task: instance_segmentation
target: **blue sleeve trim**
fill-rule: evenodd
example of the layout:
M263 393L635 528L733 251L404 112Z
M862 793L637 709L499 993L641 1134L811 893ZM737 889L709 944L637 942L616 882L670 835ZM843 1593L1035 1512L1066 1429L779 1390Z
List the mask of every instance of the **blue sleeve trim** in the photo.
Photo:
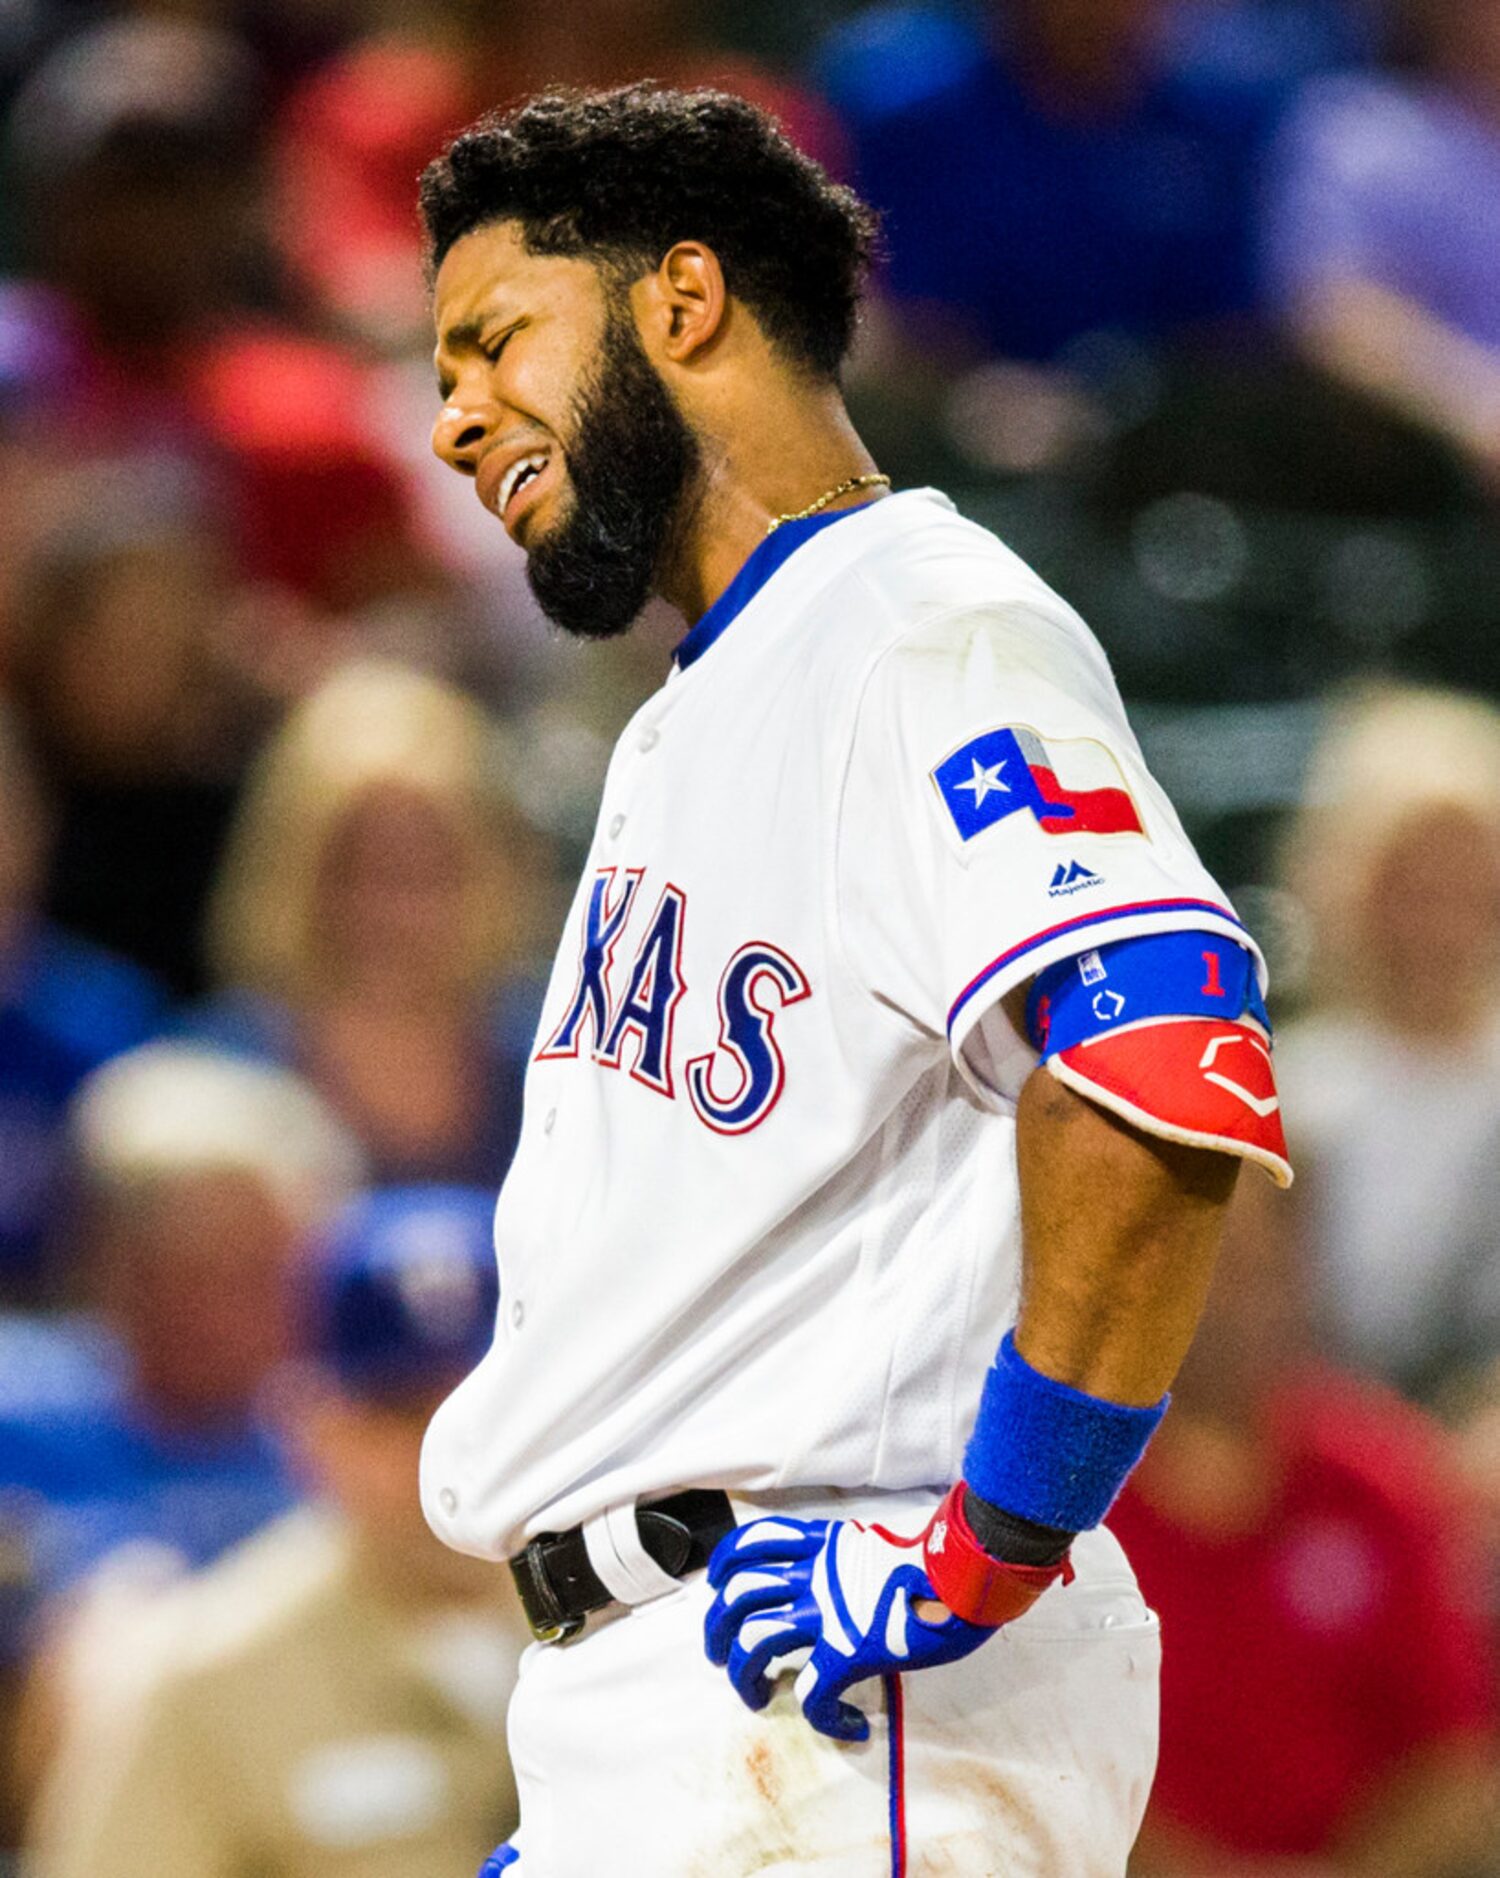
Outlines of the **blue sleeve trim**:
M979 1496L1010 1513L1063 1531L1080 1532L1101 1523L1167 1410L1169 1396L1148 1408L1121 1405L1086 1394L1035 1371L1018 1353L1012 1333L1007 1333L986 1379L977 1421L964 1456L964 1480Z
M1010 947L982 969L957 996L948 1013L947 1028L950 1037L965 1006L996 976L1032 952L1062 937L1097 926L1139 917L1188 913L1207 914L1243 931L1241 923L1229 908L1209 901L1189 898L1168 898L1127 903L1064 921Z
M1190 929L1128 938L1058 961L1038 974L1027 997L1026 1033L1043 1060L1127 1025L1151 1019L1199 1016L1234 1021L1248 1014L1269 1033L1270 1026L1252 954L1238 942L1208 931Z

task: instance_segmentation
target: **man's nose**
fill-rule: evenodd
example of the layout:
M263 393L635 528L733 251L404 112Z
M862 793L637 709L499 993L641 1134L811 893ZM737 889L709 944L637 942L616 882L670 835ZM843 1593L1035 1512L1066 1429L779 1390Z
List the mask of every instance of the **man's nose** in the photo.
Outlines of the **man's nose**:
M436 455L455 470L472 476L493 430L493 414L481 408L450 402L444 405L435 423L432 435L432 447Z

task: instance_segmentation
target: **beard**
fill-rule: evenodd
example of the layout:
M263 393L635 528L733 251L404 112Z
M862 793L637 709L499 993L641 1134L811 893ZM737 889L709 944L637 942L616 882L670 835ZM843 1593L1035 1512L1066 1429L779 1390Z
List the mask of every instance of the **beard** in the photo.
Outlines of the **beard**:
M612 311L605 329L598 366L575 401L571 441L564 454L573 499L567 513L527 555L527 581L544 614L570 635L601 640L627 632L653 595L659 574L679 539L702 458L699 445L625 317Z

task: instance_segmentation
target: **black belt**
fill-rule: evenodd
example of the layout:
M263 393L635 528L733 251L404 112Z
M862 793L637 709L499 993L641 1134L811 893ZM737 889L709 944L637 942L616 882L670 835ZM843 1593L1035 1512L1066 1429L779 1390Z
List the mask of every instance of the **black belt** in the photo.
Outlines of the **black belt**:
M601 1582L589 1559L582 1526L564 1533L539 1535L510 1564L522 1607L535 1637L544 1642L561 1642L579 1632L587 1615L615 1601L614 1594ZM720 1490L695 1488L635 1509L635 1520L643 1548L658 1566L676 1578L705 1567L716 1544L737 1525L728 1496Z

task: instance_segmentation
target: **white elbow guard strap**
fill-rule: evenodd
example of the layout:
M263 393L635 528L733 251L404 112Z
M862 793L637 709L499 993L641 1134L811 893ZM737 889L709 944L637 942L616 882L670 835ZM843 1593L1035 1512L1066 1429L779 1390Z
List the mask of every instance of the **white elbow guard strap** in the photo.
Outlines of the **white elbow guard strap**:
M1293 1179L1272 1067L1270 1026L1250 953L1233 941L1201 930L1125 939L1053 965L1037 977L1027 1001L1027 1031L1051 1074L1081 1095L1150 1133L1258 1162L1283 1187Z

